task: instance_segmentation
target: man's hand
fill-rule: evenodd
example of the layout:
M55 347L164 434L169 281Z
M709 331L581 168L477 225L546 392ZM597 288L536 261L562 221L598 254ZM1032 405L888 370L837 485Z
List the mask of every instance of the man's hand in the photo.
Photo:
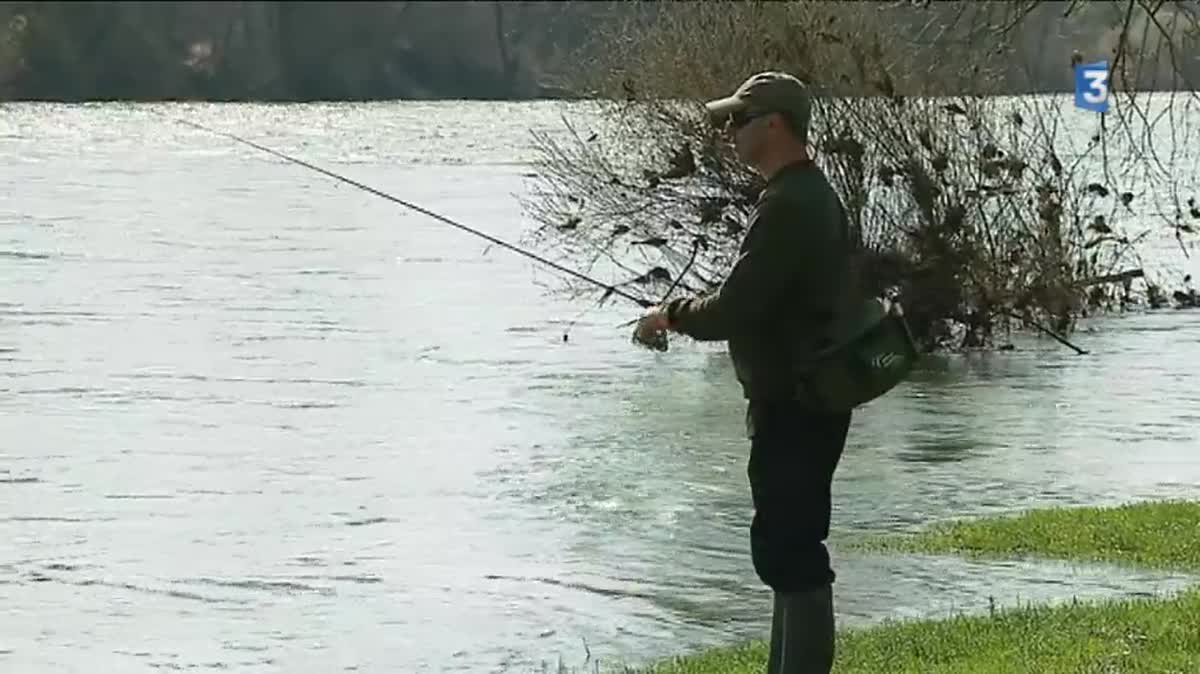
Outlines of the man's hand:
M667 347L667 332L669 328L669 322L665 307L659 306L651 309L639 319L633 333L633 342L660 351L665 351Z

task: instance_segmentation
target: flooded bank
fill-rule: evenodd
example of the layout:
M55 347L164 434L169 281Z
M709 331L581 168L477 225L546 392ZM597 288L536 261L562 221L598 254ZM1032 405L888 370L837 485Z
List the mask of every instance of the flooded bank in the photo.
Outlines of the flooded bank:
M770 605L750 566L743 403L723 352L677 339L665 355L636 349L618 325L634 314L620 305L584 314L564 345L560 335L582 307L544 294L547 273L422 216L267 157L122 106L5 106L0 153L0 302L0 534L9 542L0 553L0 661L7 671L139 671L159 667L224 667L241 671L530 671L546 661L582 662L584 639L594 658L636 661L765 634ZM1073 338L1091 352L1080 357L1050 340L1019 339L1015 351L931 359L909 384L857 415L835 486L833 533L840 620L853 624L1022 601L1165 590L1186 580L1176 575L1051 563L1018 563L865 554L840 545L861 532L912 528L934 520L1039 506L1192 495L1199 480L1200 362L1191 356L1200 337L1200 313L1167 311L1097 320ZM325 106L188 106L194 118L298 155L497 235L515 240L526 226L513 195L524 188L529 128L559 124L557 104L376 104Z

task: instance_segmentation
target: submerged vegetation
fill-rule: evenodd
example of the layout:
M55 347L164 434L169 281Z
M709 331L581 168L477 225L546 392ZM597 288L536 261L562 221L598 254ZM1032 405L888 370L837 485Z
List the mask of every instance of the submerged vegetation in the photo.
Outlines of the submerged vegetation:
M601 49L575 73L577 89L602 92L602 99L565 121L562 131L535 133L540 156L526 209L540 226L530 238L561 261L661 302L673 294L714 289L732 262L761 185L704 117L701 101L726 95L754 71L785 70L807 81L817 95L810 144L849 208L860 250L860 280L866 292L898 296L924 350L989 348L1014 328L1068 336L1083 318L1117 311L1196 307L1192 278L1169 263L1169 254L1190 254L1200 224L1200 85L1185 63L1200 37L1200 16L1192 4L1127 0L1116 3L943 3L939 14L926 3L676 3L640 20L607 29ZM1174 596L993 609L989 614L899 621L839 632L836 673L1189 672L1200 670L1199 587ZM1038 511L1015 517L943 525L909 538L882 537L867 544L883 551L1040 556L1200 571L1200 504L1166 503L1119 507ZM1103 115L1076 109L1068 96L1006 96L1006 76L1020 59L1070 78L1074 64L1105 59L1112 73L1110 110ZM735 674L765 671L767 646L759 641L663 660L641 674ZM1032 44L1027 37L1059 14L1082 21L1112 15L1115 28L1102 40L1065 39L1045 32ZM928 20L916 38L897 30L923 14ZM592 289L565 281L561 290L582 297ZM1145 72L1156 71L1156 85L1146 86Z
M600 122L567 119L567 132L537 134L540 159L527 209L541 225L533 239L567 263L605 274L656 301L674 292L704 292L716 286L732 259L761 184L703 118L700 101L729 94L750 72L784 69L808 81L818 95L810 141L848 206L861 245L860 278L866 292L900 297L916 337L926 350L989 347L999 334L1021 327L1065 335L1085 316L1139 306L1189 305L1190 278L1154 261L1164 240L1187 252L1200 225L1199 147L1200 95L1142 92L1121 88L1150 64L1170 63L1174 41L1145 39L1146 31L1175 36L1197 19L1170 3L1149 6L1133 0L1104 7L1070 2L1069 13L1115 12L1121 29L1111 38L1113 53L1078 54L1083 61L1111 57L1116 98L1105 116L1073 109L1065 97L998 97L1017 50L1015 34L1044 3L958 3L954 21L930 19L926 41L896 40L894 26L925 10L907 3L687 3L665 6L650 19L630 22L598 38L622 48L603 50L577 74L581 88L600 90L609 100L597 103ZM1186 84L1184 71L1169 69L1179 86ZM1059 67L1069 75L1073 63L1065 58ZM568 283L563 291L588 292Z

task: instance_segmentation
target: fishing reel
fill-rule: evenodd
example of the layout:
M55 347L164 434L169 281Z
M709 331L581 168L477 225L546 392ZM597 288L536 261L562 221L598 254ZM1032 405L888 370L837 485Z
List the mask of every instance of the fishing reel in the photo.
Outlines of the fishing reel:
M639 325L635 324L632 335L631 341L635 344L655 351L666 352L669 347L669 342L668 331L661 331L654 333L648 337L644 337L639 329Z

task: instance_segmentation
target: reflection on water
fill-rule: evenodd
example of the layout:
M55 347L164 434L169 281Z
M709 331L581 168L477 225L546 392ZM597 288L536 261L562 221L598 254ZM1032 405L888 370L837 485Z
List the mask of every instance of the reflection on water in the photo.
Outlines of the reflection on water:
M630 347L624 306L586 313L563 344L563 325L579 306L545 297L529 264L385 202L123 106L6 106L15 133L0 138L0 184L17 197L0 200L0 439L0 589L7 609L0 621L0 659L5 671L139 671L143 668L226 668L241 672L528 671L560 655L634 661L765 634L770 605L749 561L744 403L722 350L677 339L665 355ZM863 533L914 528L936 520L1052 504L1098 503L1195 493L1200 366L1189 354L1200 334L1197 313L1165 312L1110 320L1076 338L1093 354L1080 357L1048 340L1018 340L1015 351L928 360L908 384L857 414L836 483L833 529L839 619L847 625L1010 603L1171 589L1186 580L1170 574L1058 563L865 554L845 544ZM558 124L557 105L417 104L183 107L195 119L259 139L513 240L526 224L510 195L522 188L527 128Z

